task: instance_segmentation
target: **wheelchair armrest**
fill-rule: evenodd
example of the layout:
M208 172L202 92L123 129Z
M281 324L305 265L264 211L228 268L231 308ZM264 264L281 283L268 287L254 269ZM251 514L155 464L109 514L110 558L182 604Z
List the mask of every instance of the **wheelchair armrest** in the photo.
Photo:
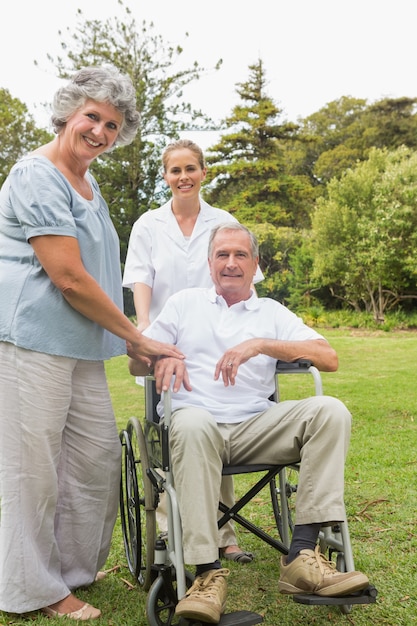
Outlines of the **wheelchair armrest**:
M276 364L276 388L275 401L279 401L279 385L278 383L279 375L284 374L294 374L298 373L303 374L311 374L314 380L315 390L315 395L323 395L323 389L321 377L319 370L314 366L311 360L307 359L300 359L293 362L289 362L278 360Z
M301 359L291 362L281 361L283 360L278 360L276 364L276 372L278 373L281 371L307 369L313 365L312 361L305 359Z

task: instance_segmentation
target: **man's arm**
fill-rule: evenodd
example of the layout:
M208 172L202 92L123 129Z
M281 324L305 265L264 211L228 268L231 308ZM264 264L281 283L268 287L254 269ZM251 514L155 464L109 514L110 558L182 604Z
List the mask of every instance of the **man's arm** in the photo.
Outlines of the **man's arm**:
M292 362L301 359L306 359L311 360L318 370L331 372L338 370L338 358L336 352L325 339L315 339L299 341L283 341L266 339L261 341L261 353L280 360Z
M221 375L225 385L234 384L239 365L262 353L277 360L292 362L301 359L309 359L320 371L336 371L338 367L338 360L337 353L325 339L316 339L297 341L287 341L259 338L255 338L243 342L226 351L216 365L215 376L216 381Z
M151 362L150 366L146 360L132 359L134 358L129 357L128 361L128 365L129 373L134 376L146 376L152 374L154 365L154 360L152 360L152 364ZM151 361L151 359L148 360Z

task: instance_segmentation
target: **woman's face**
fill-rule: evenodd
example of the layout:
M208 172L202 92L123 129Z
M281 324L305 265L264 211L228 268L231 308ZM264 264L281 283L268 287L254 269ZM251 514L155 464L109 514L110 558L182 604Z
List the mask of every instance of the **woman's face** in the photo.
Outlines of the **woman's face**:
M166 170L164 174L164 179L170 188L174 197L179 198L187 198L198 197L201 186L201 182L205 179L206 173L206 168L202 169L197 156L189 148L182 148L173 151L169 154L166 165Z
M114 106L104 102L97 102L93 100L87 100L84 105L73 114L68 120L61 135L69 142L69 149L79 158L91 161L104 152L109 150L114 144L118 136L123 120L123 116Z

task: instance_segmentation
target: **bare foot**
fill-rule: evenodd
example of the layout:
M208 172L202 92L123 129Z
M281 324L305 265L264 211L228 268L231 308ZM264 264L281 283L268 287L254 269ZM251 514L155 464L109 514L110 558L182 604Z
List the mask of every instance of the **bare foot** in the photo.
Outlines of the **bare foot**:
M220 549L222 550L223 554L230 554L234 553L243 552L243 550L237 545L230 545Z
M228 560L243 564L252 562L254 558L253 553L242 550L238 545L234 544L235 545L230 545L220 549L220 557Z

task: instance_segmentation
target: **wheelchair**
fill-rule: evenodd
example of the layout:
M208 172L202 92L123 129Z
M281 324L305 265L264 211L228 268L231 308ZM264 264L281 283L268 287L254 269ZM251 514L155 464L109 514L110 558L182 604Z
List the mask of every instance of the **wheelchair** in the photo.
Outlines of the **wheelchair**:
M164 419L160 420L155 408L160 398L156 392L154 378L148 375L145 379L145 414L143 423L133 416L129 419L126 428L119 433L122 446L122 466L120 500L120 513L125 552L130 573L144 591L148 592L146 603L146 613L149 626L200 626L201 622L192 622L175 616L175 606L193 583L194 577L185 567L182 546L181 520L171 468L168 437L171 411L170 404L170 392L164 394ZM258 465L224 466L223 475L253 474L254 484L229 508L223 503L219 502L219 529L231 519L284 555L288 554L293 526L294 501L297 488L298 465ZM351 571L355 569L346 517L343 522L322 528L319 536L320 550L329 560L333 560L338 571ZM326 597L304 594L292 595L294 601L302 604L338 605L342 613L350 613L354 604L369 604L376 601L377 590L370 584L367 589L350 596L338 597ZM265 488L269 489L274 520L273 531L267 532L242 513L242 509ZM273 399L280 400L280 377L284 374L308 374L313 376L315 395L323 395L320 373L310 361L301 360L294 363L278 362L276 372L276 391ZM250 626L264 621L261 615L246 610L222 615L220 626ZM168 532L157 535L156 512L162 492L166 492Z

